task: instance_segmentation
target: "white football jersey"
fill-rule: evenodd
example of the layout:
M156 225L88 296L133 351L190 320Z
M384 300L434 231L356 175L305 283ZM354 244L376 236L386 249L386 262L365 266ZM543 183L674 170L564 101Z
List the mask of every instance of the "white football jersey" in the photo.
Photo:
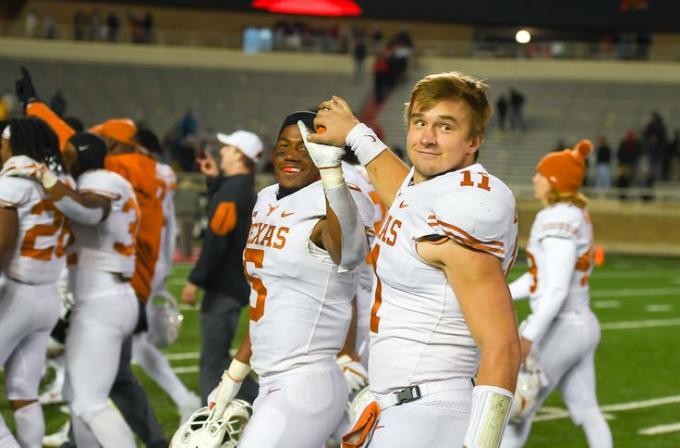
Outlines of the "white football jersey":
M546 238L560 238L572 241L576 245L577 260L572 276L568 294L565 300L561 312L589 308L589 277L592 271L594 251L592 224L587 210L568 203L559 203L539 211L533 223L526 252L529 265L529 272L532 276L533 282L530 288L530 302L533 313L541 305L542 297L548 282L545 270L540 267L545 265L547 255L541 243Z
M164 223L161 233L159 254L152 283L152 289L154 294L158 293L160 288L163 287L171 269L175 250L176 225L174 201L177 179L175 172L169 165L159 162L156 165L156 175L159 180L159 194L162 204Z
M73 250L77 257L76 264L84 268L107 272L118 273L128 278L133 276L135 261L135 243L141 214L132 187L126 179L116 173L106 170L92 170L84 173L78 178L77 187L79 192L90 192L109 198L111 202L111 211L105 220L93 226L80 224L72 221L71 225L74 238Z
M404 181L376 237L370 256L378 277L373 288L374 294L371 318L371 353L369 363L369 381L374 392L387 393L409 386L434 381L473 376L478 363L479 352L466 323L457 299L442 270L425 263L416 252L417 240L430 235L445 236L466 247L491 254L499 258L505 271L509 271L517 251L517 221L513 194L503 182L491 175L478 163L460 170L444 174L418 184L412 184L413 169Z
M32 284L47 284L56 282L65 266L65 247L69 239L69 228L68 221L48 197L40 184L33 180L19 177L0 176L0 206L15 208L17 212L19 229L17 242L14 255L6 271L8 276L20 282Z
M321 182L317 181L290 195L277 199L278 185L269 186L260 192L252 214L252 222L244 255L244 270L251 286L250 301L250 334L253 353L250 363L259 376L265 376L334 358L343 345L351 318L351 303L355 289L356 273L352 271L340 273L326 251L319 248L310 241L311 234L318 222L326 216L326 202ZM369 197L363 192L350 189L366 225L370 225L372 206Z

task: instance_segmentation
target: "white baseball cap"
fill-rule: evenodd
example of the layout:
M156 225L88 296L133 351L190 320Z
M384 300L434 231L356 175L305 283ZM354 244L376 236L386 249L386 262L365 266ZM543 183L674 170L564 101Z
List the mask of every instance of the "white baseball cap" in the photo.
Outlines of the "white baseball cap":
M263 150L263 144L259 137L254 133L243 130L237 130L231 134L219 133L217 134L217 138L222 144L236 147L238 149L249 158L254 161L257 161Z

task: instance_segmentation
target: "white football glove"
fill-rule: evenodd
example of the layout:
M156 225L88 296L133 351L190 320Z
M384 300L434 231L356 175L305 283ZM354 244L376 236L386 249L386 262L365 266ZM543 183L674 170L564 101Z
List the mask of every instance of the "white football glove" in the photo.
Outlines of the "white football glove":
M350 394L354 393L362 389L368 385L368 374L366 370L360 362L352 359L349 355L346 354L336 359L336 361L342 372L347 383L348 389Z
M43 164L38 162L27 156L21 155L11 157L3 164L3 168L0 175L6 176L27 177L33 178L39 181L46 188L50 188L55 185L58 180L57 176Z
M240 389L242 383L249 373L251 369L249 365L234 359L233 359L228 369L224 372L220 384L211 393L208 398L209 407L213 410L210 415L210 419L221 419L229 403L233 400Z
M310 131L300 119L297 124L309 154L317 168L321 169L328 168L335 168L341 166L341 159L344 154L344 148L340 148L335 146L309 142L308 138Z

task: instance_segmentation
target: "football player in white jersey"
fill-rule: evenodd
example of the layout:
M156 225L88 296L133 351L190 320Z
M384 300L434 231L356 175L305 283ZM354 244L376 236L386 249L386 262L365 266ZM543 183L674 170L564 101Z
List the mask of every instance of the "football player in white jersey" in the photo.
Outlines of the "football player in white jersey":
M156 161L156 175L159 187L158 195L162 201L163 217L163 227L161 232L159 253L152 279L150 299L145 305L146 317L148 324L148 330L134 335L132 349L133 359L138 362L149 376L172 398L178 409L181 421L185 421L195 411L201 406L200 398L186 387L172 370L168 361L158 348L163 348L161 342L168 343L168 334L159 334L164 329L172 331L177 329L169 327L170 323L160 321L165 314L156 312L159 306L171 306L166 303L157 304L157 301L172 301L175 305L175 299L167 290L167 281L172 266L175 248L176 228L174 201L177 180L175 172L169 165ZM157 159L162 154L162 148L156 135L148 128L138 128L135 138L141 146Z
M39 118L18 117L9 119L0 139L0 156L3 166L0 179L0 364L4 367L6 397L13 411L16 430L16 440L11 434L0 415L0 447L41 447L44 430L44 421L41 407L38 401L38 387L44 366L49 335L58 318L60 304L56 283L65 265L65 247L68 237L67 221L43 191L42 187L33 180L9 175L15 165L34 160L47 164L58 173L63 173L56 134Z
M517 252L517 224L514 197L509 189L475 160L491 113L484 84L469 76L454 72L427 76L415 85L406 109L408 155L414 166L411 170L377 138L375 132L357 120L344 100L336 96L322 103L315 124L326 128L326 133L310 135L312 142L349 146L368 171L369 177L389 211L370 251L376 275L370 329L369 383L379 406L369 406L345 440L363 447L371 436L370 448L407 446L488 448L498 446L508 417L520 361L520 349L512 303L505 277Z
M139 225L140 213L135 194L129 182L116 173L103 169L107 150L104 141L96 135L85 132L71 137L66 150L67 154L75 153L75 157L66 157L69 172L77 178L77 191L72 190L57 179L52 171L42 164L16 166L12 174L30 175L39 181L56 208L69 218L75 242L69 248L69 275L75 301L66 342L66 363L67 381L71 392L70 407L75 439L77 446L136 447L134 435L124 419L107 401L118 367L122 343L133 331L137 321L138 305L130 280L134 271L136 237ZM92 375L92 366L97 366L97 375Z
M592 142L583 139L573 148L547 155L537 164L537 173L533 179L535 197L543 202L545 207L538 213L532 226L527 249L529 271L512 283L510 289L514 300L530 297L531 314L520 327L520 332L523 357L531 356L544 375L544 384L531 406L520 408L504 433L502 447L517 448L524 446L529 434L533 417L543 402L555 388L559 389L575 424L583 427L590 448L610 448L612 444L611 432L599 408L596 393L594 357L600 338L600 328L596 317L590 308L588 279L593 267L594 240L592 226L586 206L586 199L579 191L585 172L585 160L592 149Z
M345 182L340 163L342 148L329 148L317 159L312 148L306 147L298 120L311 129L315 113L299 112L287 116L280 130L273 157L277 183L260 191L253 211L252 224L243 259L247 278L251 284L249 335L239 349L216 391L214 415L219 416L237 392L241 382L252 368L259 376L260 391L254 405L254 413L239 444L243 448L321 448L341 420L347 400L347 386L334 358L343 347L352 315L352 302L357 274L354 270L365 258L368 248L365 228L371 225L373 207L369 197L358 188Z

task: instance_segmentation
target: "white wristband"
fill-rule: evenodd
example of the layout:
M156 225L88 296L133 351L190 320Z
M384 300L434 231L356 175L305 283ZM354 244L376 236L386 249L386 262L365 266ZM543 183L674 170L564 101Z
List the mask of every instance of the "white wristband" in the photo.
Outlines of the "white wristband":
M233 359L228 369L225 373L227 375L234 381L238 382L242 382L247 376L250 373L251 369L250 365L242 362L236 359Z
M320 174L322 183L324 190L326 190L342 186L345 182L344 174L342 169L339 165L338 167L323 168L319 169Z
M53 172L48 169L43 172L41 179L41 183L45 189L49 189L53 187L58 181L57 177Z
M353 127L346 137L346 145L350 147L355 154L362 165L365 166L378 156L382 152L388 148L377 136L373 130L363 123L359 123Z
M472 402L470 414L470 422L465 436L464 443L465 447L470 448L497 448L500 444L501 439L509 416L513 395L510 391L499 387L484 385L473 387L472 398Z

